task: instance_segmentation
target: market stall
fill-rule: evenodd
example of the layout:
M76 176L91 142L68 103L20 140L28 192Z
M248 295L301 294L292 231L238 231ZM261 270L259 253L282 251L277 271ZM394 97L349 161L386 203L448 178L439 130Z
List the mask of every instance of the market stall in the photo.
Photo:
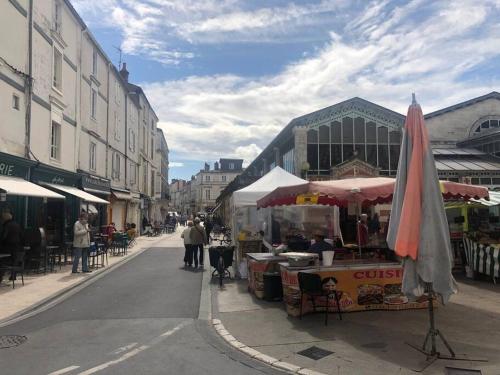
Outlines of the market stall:
M298 315L301 301L298 280L298 272L318 273L326 288L335 288L339 293L341 310L346 311L355 311L381 309L392 310L423 308L427 306L427 301L410 300L401 293L403 267L392 251L388 250L385 244L359 247L357 243L350 246L346 245L335 249L335 256L332 265L293 266L288 262L280 262L284 298L287 310L290 315ZM342 207L353 205L362 208L391 202L394 189L394 178L355 178L342 180L310 182L298 185L278 188L258 201L257 207L270 207L288 205L334 205ZM444 199L464 199L488 197L487 189L480 187L443 181L440 186ZM303 313L310 311L312 306L303 298ZM332 304L331 308L335 311L336 305ZM360 213L359 208L355 213Z
M264 274L275 274L280 272L279 263L286 261L287 257L271 254L273 253L250 253L246 254L248 262L248 290L260 299L264 298Z

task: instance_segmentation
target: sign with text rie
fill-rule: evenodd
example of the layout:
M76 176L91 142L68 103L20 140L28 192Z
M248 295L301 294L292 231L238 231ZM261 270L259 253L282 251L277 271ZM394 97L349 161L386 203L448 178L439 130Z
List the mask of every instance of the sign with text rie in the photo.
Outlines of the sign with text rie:
M401 288L403 269L400 265L380 268L376 267L370 268L368 264L366 268L346 269L340 267L306 271L319 274L322 280L322 286L324 290L337 291L341 310L345 312L375 310L397 310L427 308L426 299L411 301L401 293ZM300 309L300 292L297 275L302 270L293 270L280 264L284 298L288 315L298 316ZM311 312L313 308L310 299L303 298L303 313ZM331 299L328 306L333 313L337 308L335 299ZM325 303L325 297L317 297L317 305L322 307Z
M30 167L35 164L34 162L26 159L7 154L0 152L0 175L4 176L15 177L26 178L27 174Z

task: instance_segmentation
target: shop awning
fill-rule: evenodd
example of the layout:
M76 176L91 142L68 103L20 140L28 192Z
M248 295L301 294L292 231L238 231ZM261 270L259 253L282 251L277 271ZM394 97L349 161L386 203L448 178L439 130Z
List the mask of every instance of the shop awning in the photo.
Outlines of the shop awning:
M102 204L109 204L109 202L105 200L90 194L84 191L77 188L63 185L53 184L46 183L45 185L57 190L73 195L87 202L97 203Z
M471 199L471 201L478 203L485 206L495 206L500 204L500 192L494 191L490 191L489 194L489 200L483 199Z
M112 194L116 199L121 200L127 200L127 201L132 199L132 195L129 192L119 191L112 189Z
M4 176L0 176L0 191L4 192L8 195L26 196L33 197L46 198L65 199L64 196L25 180L20 178L14 177Z

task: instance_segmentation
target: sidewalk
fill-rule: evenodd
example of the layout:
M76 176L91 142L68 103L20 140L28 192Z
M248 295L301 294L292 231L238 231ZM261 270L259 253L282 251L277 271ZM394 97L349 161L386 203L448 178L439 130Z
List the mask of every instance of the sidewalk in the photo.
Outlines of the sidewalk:
M281 302L268 302L257 299L248 293L246 280L226 282L223 290L213 289L216 294L214 313L214 318L220 319L225 329L240 342L266 355L287 363L322 373L339 375L354 374L372 375L379 374L416 374L412 369L425 359L423 355L409 347L405 342L421 345L428 328L428 310L384 311L372 311L343 314L343 320L339 322L338 315L331 314L328 326L324 326L323 315L305 315L302 321L297 318L288 317ZM423 374L444 374L445 366L474 369L480 369L483 375L500 375L499 343L500 339L500 286L467 280L459 283L460 293L452 298L448 305L439 307L436 316L437 327L443 333L457 353L488 358L489 362L451 361L438 361L427 369ZM296 353L313 346L334 352L319 360L310 359ZM439 347L443 353L445 348Z
M171 234L155 237L141 237L137 238L137 244L133 247L128 249L128 254L124 256L112 256L108 254L109 265L105 267L95 270L91 273L85 273L71 274L71 265L66 265L59 269L59 267L55 267L55 272L49 272L45 274L24 274L24 280L25 284L23 287L20 276L16 282L15 289L12 289L12 284L5 279L0 285L0 323L11 319L37 306L42 303L55 297L65 291L77 286L87 280L96 276L138 254L158 242L173 235Z

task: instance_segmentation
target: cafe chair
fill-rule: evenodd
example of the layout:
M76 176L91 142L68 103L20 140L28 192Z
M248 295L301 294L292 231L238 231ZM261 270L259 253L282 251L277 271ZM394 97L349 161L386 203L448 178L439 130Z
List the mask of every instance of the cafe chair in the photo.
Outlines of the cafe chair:
M342 321L342 315L340 307L340 303L337 291L331 291L323 290L320 274L300 272L298 274L298 279L300 291L300 308L299 319L302 319L303 311L303 297L306 296L306 301L310 298L313 308L313 312L318 312L317 308L325 308L325 326L328 325L328 316L330 301L333 297L336 301L339 318ZM324 297L325 301L325 305L317 305L317 301L318 297Z
M15 289L15 280L18 275L22 276L21 277L23 287L24 285L25 258L26 252L24 251L17 251L15 254L15 258L11 265L3 266L1 268L2 271L10 272L12 284L12 288Z

